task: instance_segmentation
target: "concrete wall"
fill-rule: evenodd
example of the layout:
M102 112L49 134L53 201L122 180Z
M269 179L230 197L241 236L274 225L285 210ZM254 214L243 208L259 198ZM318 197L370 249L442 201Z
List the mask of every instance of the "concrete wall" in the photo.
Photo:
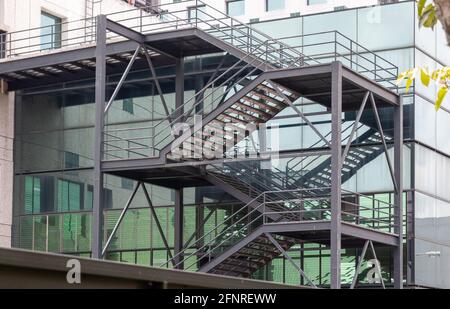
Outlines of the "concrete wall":
M13 94L8 95L0 95L0 247L10 247L11 243L12 208L13 200L13 156L14 116L14 98Z

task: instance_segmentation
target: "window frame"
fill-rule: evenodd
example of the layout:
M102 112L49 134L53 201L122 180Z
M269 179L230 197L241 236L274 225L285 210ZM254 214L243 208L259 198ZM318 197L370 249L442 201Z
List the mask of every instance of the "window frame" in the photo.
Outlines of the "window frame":
M0 59L5 59L7 54L7 49L6 51L7 45L7 31L0 29Z
M309 6L316 5L320 5L327 4L328 2L328 0L324 0L324 2L318 3L311 3L311 0L307 0L307 5Z
M286 0L280 0L283 1L283 6L280 8L273 9L269 9L269 4L271 0L265 0L265 11L268 12L278 11L286 9Z
M62 47L62 36L63 28L62 30L63 19L62 17L55 15L44 10L41 10L40 15L41 20L40 45L41 50L49 50L58 49ZM55 22L52 25L46 26L42 24L42 18L45 17L52 19ZM51 34L42 33L44 29L51 28ZM50 42L44 42L42 38L50 36L51 38Z
M225 2L226 8L226 14L231 17L242 16L244 16L246 14L245 9L245 0L226 0L226 4ZM242 14L234 15L230 15L229 6L232 3L236 3L238 2L242 2L244 6L244 9Z

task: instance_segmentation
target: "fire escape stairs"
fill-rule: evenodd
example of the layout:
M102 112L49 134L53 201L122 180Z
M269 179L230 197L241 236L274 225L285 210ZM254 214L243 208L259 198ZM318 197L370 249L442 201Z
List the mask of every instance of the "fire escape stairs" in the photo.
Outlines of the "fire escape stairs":
M264 228L261 227L230 247L220 254L216 256L208 256L200 257L200 265L203 259L211 259L198 269L198 271L212 274L234 276L238 277L249 278L252 274L266 265L275 258L282 254L275 245L268 238L264 232ZM278 235L274 235L279 245L286 251L292 248L298 241L289 237Z

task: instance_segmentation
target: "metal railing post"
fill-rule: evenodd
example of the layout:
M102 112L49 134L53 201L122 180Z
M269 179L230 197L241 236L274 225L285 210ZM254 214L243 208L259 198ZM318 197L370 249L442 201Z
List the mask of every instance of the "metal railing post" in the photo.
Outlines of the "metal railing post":
M198 0L196 0L195 3L195 27L198 28L198 19L199 15L198 8Z
M354 41L350 40L350 66L353 70L353 42Z
M264 193L263 196L263 224L266 224L266 193Z
M334 60L337 61L337 33L335 30L334 35L335 35L334 42L335 47L334 56Z
M140 33L143 33L143 12L144 11L140 10Z

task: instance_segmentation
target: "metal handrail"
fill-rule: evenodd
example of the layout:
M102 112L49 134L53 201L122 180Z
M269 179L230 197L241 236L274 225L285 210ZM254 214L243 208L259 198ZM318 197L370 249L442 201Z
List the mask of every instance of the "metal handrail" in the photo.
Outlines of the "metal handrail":
M200 106L202 111L205 109L204 102L219 91L237 75L241 72L252 66L252 64L255 60L249 62L230 77L217 86L213 85L220 80L235 68L238 64L242 62L246 62L245 57L244 57L231 67L208 84L200 91L197 93L190 99L176 109L169 115L165 118L161 120L156 124L148 127L154 130L159 130L151 137L154 141L162 134L167 131L168 135L164 137L154 145L154 150L171 136L171 134L168 130L172 128L175 123L179 122L189 116L182 112L184 108L194 102L193 106L190 110L191 113L196 108L194 107ZM238 81L241 81L250 76L256 72L262 64L260 64L253 69ZM212 86L217 90L212 91L206 96L201 96L200 100L197 99L203 92ZM160 128L166 121L170 122L165 126ZM173 115L178 115L179 115L174 118L173 119ZM210 105L214 103L216 101L212 101Z
M265 206L266 202L264 197L269 194L275 193L279 193L279 191L267 191L260 194L244 206L237 212L233 214L233 216L227 219L197 240L194 244L189 247L184 249L170 260L160 266L163 267L169 263L173 260L176 260L180 257L184 257L184 259L173 266L176 267L183 263L190 258L195 255L203 249L210 246L210 244L226 233L236 225L246 219L252 216L255 212L259 212L257 219L264 215L265 210L261 213L260 209ZM234 222L232 221L233 217L245 210L249 207L255 202L262 199L264 200L256 207L252 207L253 209L244 216L237 221ZM230 220L234 224L229 224L227 228L219 233L217 236L212 239L206 244L201 244L202 241L208 236L222 226L229 223ZM198 243L202 245L196 252L192 253L187 256L183 254ZM296 190L287 190L283 193L304 191L307 189L300 189ZM239 230L241 230L252 224L256 220L252 220L252 222ZM188 269L193 265L191 265L186 268Z
M300 160L300 161L290 168L290 170L292 170L305 161L308 157L304 157L304 158ZM286 167L286 175L288 172L289 168L289 164L298 158L294 157L287 162ZM311 149L319 145L322 141L323 140L320 140L318 141L308 148ZM341 132L343 133L347 131L355 125L352 123L346 128ZM331 130L330 132L325 135L324 137L327 138L327 137L331 136L332 132ZM317 158L313 160L308 164L308 165L303 168L303 170L307 167L313 162L317 159ZM348 136L342 139L342 141L346 140L349 136L350 138L350 133ZM363 127L365 125L361 125L357 128L359 129ZM293 175L296 175L300 172L298 172Z
M202 254L201 258L208 257L210 261L212 253L223 246L226 242L238 235L245 237L262 225L278 223L283 221L271 221L267 219L276 215L290 215L310 213L320 213L331 212L331 204L326 202L328 208L321 208L325 205L323 202L329 201L329 196L322 197L318 196L306 197L295 197L295 193L311 191L311 189L299 189L295 190L275 191L267 191L260 194L250 202L240 209L230 217L204 235L191 245L185 248L170 260L160 266L165 268L171 261L176 261L175 268L183 264L191 258ZM396 226L393 222L395 215L375 209L352 203L354 205L360 209L369 210L374 213L381 213L388 216L386 219L374 216L372 218L353 213L342 211L342 214L355 218L351 221L342 218L344 222L349 222L355 224L362 225L367 224L362 222L372 222L369 228L389 229L389 231ZM271 204L278 204L286 200L267 201L267 194L291 193L294 194L294 198L288 199L289 202L319 202L319 205L308 203L314 208L308 209L291 209L280 211L268 210L266 207ZM243 211L247 210L254 202L262 200L259 205L255 207L235 222L234 218ZM208 242L203 242L206 238L217 231L223 225L229 226L220 232ZM393 205L389 203L370 197L367 198L389 205L389 209L392 209ZM349 194L363 196L362 194L353 192L346 190L342 190ZM236 231L235 227L242 222L248 222ZM188 270L198 262L195 261L183 269ZM186 252L192 250L193 247L197 250L188 254ZM261 222L258 226L254 227L254 222ZM316 188L316 190L324 190L330 188ZM288 218L280 216L281 220ZM348 204L348 201L341 201ZM256 212L259 213L253 218ZM199 244L199 248L195 247Z

